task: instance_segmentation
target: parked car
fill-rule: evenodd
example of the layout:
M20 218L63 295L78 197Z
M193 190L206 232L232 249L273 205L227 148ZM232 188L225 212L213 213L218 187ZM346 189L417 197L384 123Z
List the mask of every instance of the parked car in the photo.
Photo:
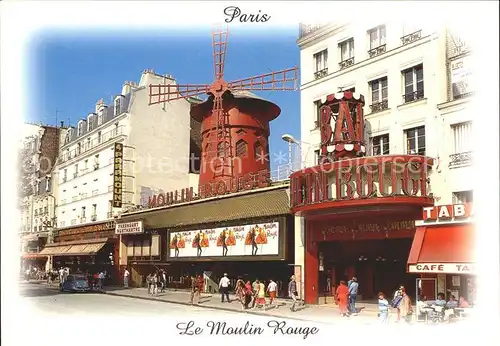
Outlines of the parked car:
M89 285L88 280L84 275L76 275L72 274L74 275L69 275L64 283L61 288L61 292L91 292L92 290L91 286Z

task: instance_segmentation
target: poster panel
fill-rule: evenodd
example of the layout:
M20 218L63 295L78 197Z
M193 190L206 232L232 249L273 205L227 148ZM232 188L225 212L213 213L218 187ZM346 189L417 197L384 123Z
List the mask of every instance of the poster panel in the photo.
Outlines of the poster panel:
M170 258L196 257L200 258L207 257L259 256L279 255L280 231L279 222L265 223L208 229L172 232L169 233L169 250L168 254Z

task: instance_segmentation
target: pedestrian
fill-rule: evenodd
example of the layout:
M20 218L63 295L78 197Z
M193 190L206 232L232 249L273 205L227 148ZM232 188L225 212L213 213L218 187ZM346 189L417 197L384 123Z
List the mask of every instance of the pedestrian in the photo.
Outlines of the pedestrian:
M231 303L229 296L229 287L230 281L227 276L227 273L224 273L224 276L220 279L219 286L219 291L221 294L221 302L224 303L224 297L226 297L228 303Z
M102 290L103 287L104 273L103 271L100 271L98 275L98 281L97 286L99 290Z
M358 292L359 285L356 277L354 277L349 281L348 288L349 295L348 298L348 304L349 302L348 309L349 313L353 314L357 314L356 304L356 300Z
M257 295L254 308L259 307L261 307L265 309L266 305L265 294L265 284L259 281L258 284L258 288Z
M129 279L130 273L127 268L125 268L123 276L124 288L128 289L129 287Z
M388 323L388 316L389 304L383 292L379 292L378 295L378 305L379 311L378 316L381 323Z
M270 306L272 305L276 307L277 309L278 305L276 304L277 292L277 284L271 278L269 285L268 283L267 291L269 295L270 299Z
M165 291L167 283L167 276L166 271L162 269L161 271L162 287L161 292L163 293Z
M348 311L348 302L349 290L347 286L346 285L345 281L342 280L336 290L336 294L335 298L338 304L341 316L345 317L349 316Z
M148 289L148 294L152 294L152 278L153 274L151 272L146 278L146 282Z
M245 309L246 295L246 289L245 284L241 277L239 277L235 285L235 293L237 298L240 302L243 310Z
M411 320L413 312L411 301L410 297L406 294L406 290L404 288L402 291L402 297L401 301L399 305L400 313L401 318L407 323L411 323Z
M197 299L197 303L195 304L199 304L200 300L200 292L197 279L196 276L192 276L191 279L191 293L190 302L191 306L194 302L195 295Z
M253 297L253 290L250 281L247 281L245 285L245 309L248 309Z
M152 295L157 296L158 294L158 276L155 272L152 276L151 281L152 291Z
M397 310L397 318L396 323L400 321L400 304L403 296L404 286L400 285L393 295L393 300L392 298L391 306Z
M296 311L296 306L298 294L297 289L297 285L295 280L295 276L291 276L290 279L290 281L288 285L288 294L289 298L291 298L293 302L291 307L290 308L291 311L294 312Z

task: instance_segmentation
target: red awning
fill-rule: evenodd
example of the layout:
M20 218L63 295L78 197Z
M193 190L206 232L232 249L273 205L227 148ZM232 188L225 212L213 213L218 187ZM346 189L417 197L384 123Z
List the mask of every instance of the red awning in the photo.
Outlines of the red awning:
M418 227L415 234L408 260L408 272L417 273L429 273L470 274L474 273L474 268L475 260L474 256L475 240L475 232L473 224L469 223L458 224L440 225Z

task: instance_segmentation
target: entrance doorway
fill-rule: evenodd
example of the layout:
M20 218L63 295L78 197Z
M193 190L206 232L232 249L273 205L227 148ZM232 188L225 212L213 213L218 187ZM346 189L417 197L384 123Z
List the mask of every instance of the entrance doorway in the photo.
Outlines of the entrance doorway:
M359 299L367 301L376 300L378 292L382 292L390 296L400 284L407 288L409 296L415 296L415 283L414 276L406 273L406 264L412 242L411 238L405 239L361 240L345 241L323 242L319 243L319 253L323 258L323 265L319 274L319 287L327 287L329 278L332 285L337 286L341 280L347 281L356 275L359 285ZM325 297L332 294L325 289L320 291Z

